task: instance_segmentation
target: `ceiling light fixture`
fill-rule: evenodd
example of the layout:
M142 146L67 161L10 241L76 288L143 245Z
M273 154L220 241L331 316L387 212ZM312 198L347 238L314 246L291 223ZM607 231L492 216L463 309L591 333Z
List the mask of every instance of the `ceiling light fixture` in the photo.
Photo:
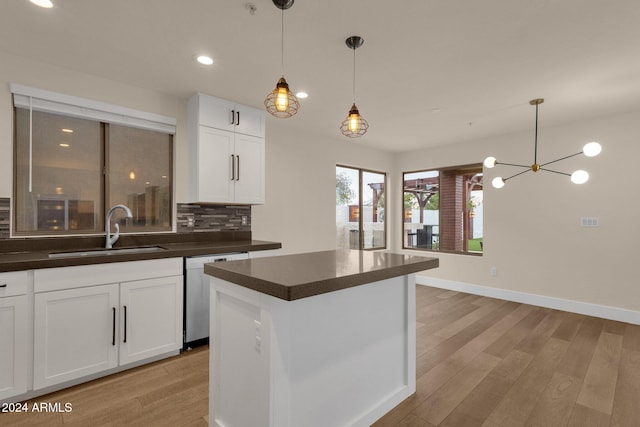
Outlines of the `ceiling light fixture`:
M40 7L47 8L52 8L53 6L53 4L51 0L30 0L32 3Z
M295 0L273 0L273 3L282 11L281 16L281 77L277 83L275 89L268 94L264 102L267 111L274 116L280 118L288 118L296 114L300 106L299 102L296 96L290 89L284 77L284 10L290 8L293 4Z
M494 156L487 157L484 161L484 166L491 169L497 165L503 165L523 168L526 169L507 178L503 178L499 176L494 178L492 182L493 187L498 188L503 188L507 180L514 178L530 171L536 172L541 171L551 172L562 175L569 176L572 182L576 184L584 184L589 178L589 174L583 170L578 170L570 174L546 168L545 166L582 154L588 157L592 157L596 156L600 153L602 148L600 144L596 142L589 142L583 146L583 150L577 153L562 157L542 164L538 164L537 152L538 140L538 106L544 102L544 99L534 99L528 102L536 107L535 130L534 163L530 166L508 163L498 162Z
M358 36L351 36L345 40L347 47L353 50L353 103L346 118L341 124L340 129L343 135L352 138L358 137L364 135L367 131L369 126L367 121L361 116L355 102L356 86L356 71L355 50L363 45L364 41L362 37Z
M297 98L301 99L305 99L308 98L308 93L303 91L300 91L296 93Z

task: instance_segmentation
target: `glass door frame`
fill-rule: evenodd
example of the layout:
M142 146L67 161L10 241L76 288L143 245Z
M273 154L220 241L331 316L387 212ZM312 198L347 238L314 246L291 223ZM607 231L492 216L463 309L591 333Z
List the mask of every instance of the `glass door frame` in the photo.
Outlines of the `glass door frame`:
M358 171L358 242L359 250L371 251L376 250L384 250L388 248L387 239L387 219L388 205L389 201L387 195L387 173L371 169L362 168L340 164L336 164L336 167L344 168ZM384 178L384 189L383 194L385 203L384 214L384 219L383 223L384 227L384 246L364 248L364 224L363 193L363 173L366 172L382 175Z

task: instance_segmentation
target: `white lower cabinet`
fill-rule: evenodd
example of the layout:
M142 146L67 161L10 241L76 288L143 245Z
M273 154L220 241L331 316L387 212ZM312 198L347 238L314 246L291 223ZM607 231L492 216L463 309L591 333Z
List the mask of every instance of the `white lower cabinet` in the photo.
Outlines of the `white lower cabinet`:
M34 351L34 389L38 389L100 372L118 366L117 332L118 284L110 284L35 294Z
M168 277L122 283L120 290L120 305L122 313L121 339L120 348L120 364L123 365L159 355L182 347L183 276L178 276Z
M23 393L27 392L27 295L0 298L0 400Z
M93 375L115 368L179 350L182 346L182 321L183 293L182 258L60 268L36 271L35 283L34 354L34 368L33 389L36 390ZM159 277L144 278L154 275L163 275Z

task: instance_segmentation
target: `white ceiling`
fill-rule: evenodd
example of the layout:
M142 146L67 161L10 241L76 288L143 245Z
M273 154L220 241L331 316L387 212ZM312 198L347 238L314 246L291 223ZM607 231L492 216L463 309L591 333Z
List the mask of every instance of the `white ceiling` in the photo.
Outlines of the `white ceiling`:
M547 101L540 108L541 126L640 109L640 0L398 0L298 0L285 14L285 76L293 89L310 92L297 115L283 122L303 133L309 131L393 152L471 140L533 128L534 111L527 101L541 96ZM259 107L280 76L280 11L268 0L54 0L54 9L42 9L25 0L0 0L0 50L90 74L184 98L198 91ZM357 105L371 126L366 136L352 141L340 135L338 128L351 106L353 53L343 42L350 35L361 35L366 41L357 52ZM192 60L198 53L209 53L216 62L209 68ZM245 5L251 2L258 8L252 16Z

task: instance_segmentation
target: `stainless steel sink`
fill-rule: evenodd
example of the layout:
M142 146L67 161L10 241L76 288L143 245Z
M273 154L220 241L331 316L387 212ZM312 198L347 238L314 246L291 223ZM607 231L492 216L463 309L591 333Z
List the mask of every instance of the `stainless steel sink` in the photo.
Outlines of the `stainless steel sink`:
M54 259L57 258L85 257L92 256L105 256L114 255L133 254L155 252L167 250L165 248L157 246L148 246L146 247L122 248L98 249L92 250L69 252L57 252L51 253L47 256Z

